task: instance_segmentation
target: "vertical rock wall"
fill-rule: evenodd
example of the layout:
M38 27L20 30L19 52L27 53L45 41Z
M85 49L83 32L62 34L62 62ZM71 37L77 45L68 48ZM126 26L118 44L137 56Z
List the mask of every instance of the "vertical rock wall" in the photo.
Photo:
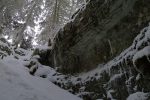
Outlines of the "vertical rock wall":
M78 12L74 17L72 21L65 25L58 33L54 40L53 52L52 53L54 61L54 65L55 67L59 67L61 72L66 73L73 73L90 70L90 69L94 68L100 63L104 63L116 56L130 45L135 36L139 33L141 29L147 25L150 20L150 5L149 7L150 1L148 0L107 0L107 2L104 0L92 0L88 2L86 6L81 9Z

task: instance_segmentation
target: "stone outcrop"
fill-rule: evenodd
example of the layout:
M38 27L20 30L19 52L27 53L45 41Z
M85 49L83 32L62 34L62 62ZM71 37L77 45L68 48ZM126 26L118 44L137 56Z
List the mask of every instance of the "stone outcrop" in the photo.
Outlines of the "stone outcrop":
M12 52L11 47L10 49L10 44L5 40L7 39L1 38L0 39L0 57L2 58L6 56L11 54Z
M46 47L48 48L36 48L34 51L32 56L34 56L38 55L39 56L38 60L41 64L46 65L51 65L49 66L53 65L52 52L50 47Z
M143 99L141 100L149 100L150 98L150 59L149 61L150 55L150 24L147 28L146 26L135 39L130 47L123 51L121 54L105 64L99 65L96 69L92 70L89 72L66 78L62 77L59 77L54 83L59 86L70 91L71 92L82 97L83 99L84 100L95 100L99 99L106 100L114 100L112 99L119 100L127 100L127 98L137 94L140 92L147 94L147 96ZM133 99L128 99L131 100L135 100ZM51 77L55 77L57 76L53 76Z
M68 23L59 31L54 40L54 45L52 51L52 56L54 63L54 67L59 67L61 72L66 73L73 73L90 70L90 69L95 68L98 64L107 62L109 60L113 58L123 51L125 49L131 45L132 41L142 28L146 26L150 20L150 5L149 7L150 1L148 0L92 0L87 3L88 4L81 9L80 9L76 15L74 15L73 20Z

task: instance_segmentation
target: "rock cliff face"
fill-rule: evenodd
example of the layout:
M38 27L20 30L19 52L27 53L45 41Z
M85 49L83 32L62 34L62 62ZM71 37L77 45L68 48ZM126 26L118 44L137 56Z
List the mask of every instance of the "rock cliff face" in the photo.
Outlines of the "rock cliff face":
M98 64L103 63L104 63L118 55L125 49L130 46L132 42L135 37L140 31L141 29L147 25L150 20L150 5L149 7L150 1L148 0L91 0L81 9L73 16L73 20L66 25L60 30L54 40L54 45L52 51L51 57L49 57L54 59L54 65L55 67L59 67L61 72L66 73L73 73L90 70L90 69L95 68Z
M74 76L64 76L55 74L52 76L54 80L56 76L56 81L55 79L54 83L63 88L68 90L73 93L80 96L85 100L95 100L99 99L106 100L150 100L150 24L149 26L142 29L140 33L134 40L131 46L125 50L118 56L111 60L105 64L100 65L95 69L88 72L84 73Z

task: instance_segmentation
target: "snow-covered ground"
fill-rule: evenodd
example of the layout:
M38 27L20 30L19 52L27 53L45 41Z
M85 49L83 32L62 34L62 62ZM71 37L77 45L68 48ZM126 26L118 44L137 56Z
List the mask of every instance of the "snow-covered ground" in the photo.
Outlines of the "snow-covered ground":
M29 69L23 66L22 61L23 60L17 60L12 57L8 56L10 57L7 57L2 60L0 60L0 100L81 100L81 99L74 95L62 89L61 89L49 81L50 80L39 78L41 77L31 76L29 73Z
M149 94L148 93L138 92L136 93L135 93L131 95L126 99L129 100L149 100L147 99Z

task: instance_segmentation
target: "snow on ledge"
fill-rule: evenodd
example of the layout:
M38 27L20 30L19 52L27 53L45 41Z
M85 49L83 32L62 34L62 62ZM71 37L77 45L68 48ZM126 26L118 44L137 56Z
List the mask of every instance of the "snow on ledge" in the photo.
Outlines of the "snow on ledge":
M150 55L150 46L148 46L138 52L133 56L133 60L132 60L135 66L135 61L138 59L144 57L142 56L146 56L148 58L148 55ZM148 60L149 60L150 59L148 59Z
M126 99L129 100L148 100L148 93L138 92L133 94L132 94Z

